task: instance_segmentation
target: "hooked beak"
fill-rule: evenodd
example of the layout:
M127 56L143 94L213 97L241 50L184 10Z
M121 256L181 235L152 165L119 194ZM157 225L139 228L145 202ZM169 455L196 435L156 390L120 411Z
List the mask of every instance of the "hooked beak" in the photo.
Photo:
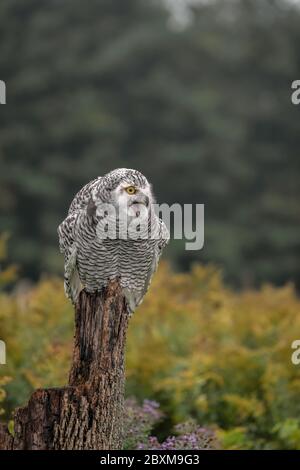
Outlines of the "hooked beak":
M148 196L144 194L140 194L130 202L130 206L137 205L141 205L139 204L145 205L148 209L150 201L150 200Z
M142 206L143 206L147 209L148 209L150 202L150 200L148 196L144 194L140 193L141 194L136 195L136 197L130 201L129 206L130 207L133 209L136 217L140 217L140 216L142 212Z

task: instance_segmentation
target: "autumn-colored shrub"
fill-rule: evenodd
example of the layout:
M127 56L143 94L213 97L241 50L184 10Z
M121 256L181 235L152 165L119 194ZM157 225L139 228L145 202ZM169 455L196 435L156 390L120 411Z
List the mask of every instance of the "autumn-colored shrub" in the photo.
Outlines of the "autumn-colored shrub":
M130 393L156 398L176 423L193 416L201 425L217 425L223 446L227 448L300 448L300 404L298 399L300 383L299 369L291 362L291 344L300 334L300 303L291 285L278 289L266 285L259 291L250 291L235 293L225 288L217 271L211 267L196 266L190 274L173 274L167 266L163 266L156 277L150 295L146 298L143 306L132 321L127 356L128 384Z
M170 426L192 419L201 426L208 427L216 431L222 447L233 449L273 448L300 449L300 377L299 368L291 363L291 343L300 337L300 302L291 286L280 288L265 286L258 291L233 292L225 287L217 270L212 267L195 266L191 273L175 275L167 265L162 264L143 304L134 315L130 323L127 350L127 394L142 400L147 398L159 401ZM0 373L11 378L10 382L2 385L7 397L1 395L7 419L15 406L24 403L34 387L61 386L66 382L72 346L73 326L73 306L65 299L61 279L43 279L36 285L29 288L19 283L12 294L0 293L0 339L5 340L7 348L7 366L0 366Z

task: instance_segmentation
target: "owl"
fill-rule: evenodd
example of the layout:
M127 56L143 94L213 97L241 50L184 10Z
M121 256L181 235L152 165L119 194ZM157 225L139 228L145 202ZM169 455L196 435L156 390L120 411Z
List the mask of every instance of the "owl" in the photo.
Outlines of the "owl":
M67 217L58 227L58 231L60 251L64 254L65 264L64 284L67 297L75 304L82 289L94 293L107 285L110 280L118 279L126 299L129 313L133 313L138 305L142 302L155 272L163 249L169 241L169 233L163 221L158 218L154 210L155 201L151 186L145 177L138 171L131 169L116 169L102 177L97 178L86 185L77 193L70 206Z

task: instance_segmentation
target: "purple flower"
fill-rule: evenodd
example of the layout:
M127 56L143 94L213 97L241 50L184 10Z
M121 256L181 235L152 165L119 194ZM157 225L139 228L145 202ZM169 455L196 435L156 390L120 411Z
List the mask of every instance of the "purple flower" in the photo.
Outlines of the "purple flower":
M143 404L139 405L136 400L131 398L126 400L125 427L125 444L124 449L151 450L203 450L217 448L216 440L212 431L202 427L193 421L179 424L174 427L175 434L166 438L163 442L159 442L156 436L150 434L156 424L159 422L163 415L157 402L149 400L144 400Z

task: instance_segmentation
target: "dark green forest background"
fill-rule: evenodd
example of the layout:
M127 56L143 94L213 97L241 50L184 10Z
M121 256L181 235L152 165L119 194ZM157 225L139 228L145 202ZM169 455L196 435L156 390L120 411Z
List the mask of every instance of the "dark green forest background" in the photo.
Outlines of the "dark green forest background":
M187 269L193 261L212 262L224 268L226 280L236 286L256 285L267 280L278 285L292 279L300 288L300 261L299 190L300 107L291 104L291 83L300 77L300 9L283 0L227 0L213 1L192 8L189 22L184 25L175 22L162 1L140 0L25 0L0 0L0 77L7 85L7 104L0 109L0 232L10 231L10 258L21 266L21 275L36 279L43 272L61 273L63 261L58 251L56 228L63 218L74 193L88 181L116 167L129 167L141 170L153 184L159 202L205 203L205 248L199 252L185 252L183 243L172 241L166 255L177 269Z

